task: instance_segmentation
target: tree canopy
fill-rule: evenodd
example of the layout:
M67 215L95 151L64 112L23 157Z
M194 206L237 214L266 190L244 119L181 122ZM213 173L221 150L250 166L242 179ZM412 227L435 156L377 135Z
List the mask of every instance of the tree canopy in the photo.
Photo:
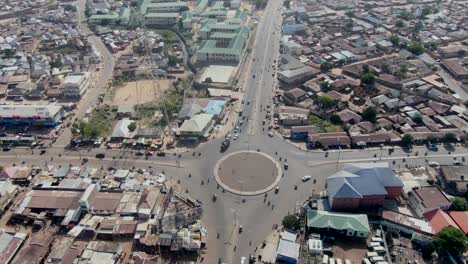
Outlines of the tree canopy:
M465 198L461 197L456 197L451 199L451 203L450 210L457 211L468 211L468 203Z
M326 61L322 63L321 62L320 69L321 71L326 72L330 71L333 67L333 64L327 61Z
M371 72L368 72L361 75L361 84L363 84L367 86L370 86L374 84L376 79L376 78L375 74Z
M330 96L326 95L322 95L317 98L320 105L326 108L331 107L334 103L334 101Z
M325 81L320 81L319 84L322 90L327 91L328 91L329 87L330 89L330 84L329 82L324 80Z
M449 226L442 229L436 236L435 244L438 252L442 252L446 250L457 255L461 255L468 250L468 239L462 231L452 226Z
M416 55L420 55L424 53L425 50L423 45L419 42L412 42L407 48L407 50Z
M134 131L135 131L137 127L136 122L133 122L129 124L128 127L129 131L133 132Z
M401 142L403 145L403 146L407 147L411 146L414 142L414 141L413 137L409 134L406 134L402 137Z
M362 116L363 119L368 121L374 123L376 122L377 112L375 108L373 107L368 107L363 111Z
M452 133L447 133L443 136L442 140L445 142L456 142L458 139L456 135Z
M283 227L290 230L296 230L300 228L300 222L299 218L294 215L288 215L283 218L282 223Z
M399 36L395 34L391 34L389 37L389 41L395 46L397 46L399 43Z
M400 19L396 21L395 25L396 27L400 27L400 28L405 26L405 24L403 20Z

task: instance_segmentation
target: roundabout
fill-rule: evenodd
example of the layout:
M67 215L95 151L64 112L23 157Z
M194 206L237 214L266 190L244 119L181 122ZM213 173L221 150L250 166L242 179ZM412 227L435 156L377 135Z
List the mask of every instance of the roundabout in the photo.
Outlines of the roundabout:
M280 164L275 161L272 157L264 153L253 151L238 151L229 154L221 158L216 164L214 170L214 175L217 182L222 188L229 192L240 195L256 195L264 193L274 188L280 181L282 172Z

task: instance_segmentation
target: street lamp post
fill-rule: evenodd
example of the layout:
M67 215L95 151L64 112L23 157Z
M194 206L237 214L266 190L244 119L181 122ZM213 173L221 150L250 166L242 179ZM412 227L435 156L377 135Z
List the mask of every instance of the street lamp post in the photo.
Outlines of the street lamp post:
M336 164L336 171L338 171L338 166L340 158L341 152L340 139L338 136L337 141L339 150Z

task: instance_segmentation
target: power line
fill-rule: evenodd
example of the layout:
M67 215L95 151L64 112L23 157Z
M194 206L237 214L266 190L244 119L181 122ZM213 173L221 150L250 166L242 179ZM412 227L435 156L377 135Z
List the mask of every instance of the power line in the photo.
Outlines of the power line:
M163 113L165 117L168 127L170 127L170 122L167 111L166 104L165 100L163 100L163 93L161 93L159 84L157 81L155 89L154 81L160 80L154 73L157 68L152 57L152 53L147 44L144 38L139 40L140 44L144 47L146 55L146 59L148 60L150 67L150 75L153 80L153 92L155 96L155 100L158 104L157 103L157 108L161 109L161 105L162 107ZM144 23L141 19L141 14L132 7L131 8L133 14L130 25L141 25L145 37L148 31Z

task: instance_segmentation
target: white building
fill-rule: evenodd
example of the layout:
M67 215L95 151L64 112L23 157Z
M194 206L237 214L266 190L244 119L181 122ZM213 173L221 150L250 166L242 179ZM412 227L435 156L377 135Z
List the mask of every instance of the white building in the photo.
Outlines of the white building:
M63 91L64 96L69 97L80 97L85 94L90 84L90 79L89 74L90 73L86 72L85 73L69 75L67 76L61 86L61 88Z
M314 69L308 66L304 66L296 69L290 70L285 70L280 72L279 75L279 79L284 82L288 84L303 82L313 77L314 73Z

